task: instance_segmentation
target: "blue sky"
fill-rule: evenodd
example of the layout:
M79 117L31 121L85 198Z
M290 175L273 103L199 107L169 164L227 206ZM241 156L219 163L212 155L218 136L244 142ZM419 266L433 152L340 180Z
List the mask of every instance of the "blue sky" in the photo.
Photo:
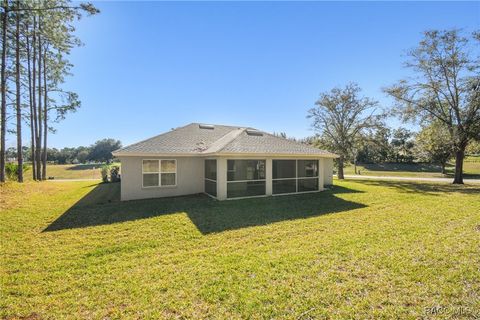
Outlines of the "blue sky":
M406 50L416 45L421 37L421 32L427 29L463 28L469 31L480 28L480 2L424 2L420 3L406 2L193 2L94 2L101 11L100 15L83 19L78 25L78 35L86 45L73 51L71 58L74 76L68 79L67 87L79 93L83 105L81 109L56 126L58 132L49 138L51 147L88 145L99 139L109 137L119 139L126 145L191 122L218 123L250 126L272 132L283 132L299 138L311 135L310 120L306 118L307 110L312 107L320 92L355 80L364 90L364 94L379 100L386 108L391 102L380 89L407 75L402 66ZM12 136L8 144L14 145Z

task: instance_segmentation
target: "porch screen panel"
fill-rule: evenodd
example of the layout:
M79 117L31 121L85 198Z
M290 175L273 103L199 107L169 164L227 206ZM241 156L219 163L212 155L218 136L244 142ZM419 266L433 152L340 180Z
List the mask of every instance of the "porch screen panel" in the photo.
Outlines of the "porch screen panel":
M245 197L265 195L266 193L266 176L265 174L266 160L227 160L227 198Z
M315 191L319 190L318 175L318 160L297 160L297 173L298 177L297 184L297 192L302 192Z
M209 159L205 160L205 183L204 187L205 189L205 193L215 197L217 196L217 161L213 159Z
M278 194L297 193L315 191L319 190L318 173L318 160L278 160L272 159L272 194Z
M295 193L296 191L296 160L272 160L272 194Z

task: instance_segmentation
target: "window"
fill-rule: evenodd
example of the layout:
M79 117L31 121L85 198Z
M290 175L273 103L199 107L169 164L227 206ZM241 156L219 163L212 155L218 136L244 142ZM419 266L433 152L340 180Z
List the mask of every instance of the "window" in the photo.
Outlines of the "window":
M318 160L272 160L272 194L280 194L302 192L316 191L319 189L318 178Z
M266 195L266 190L265 172L266 160L227 160L227 198L244 197Z
M205 193L206 193L212 196L216 197L217 193L217 161L215 160L207 159L204 166L205 168Z
M142 164L143 186L144 187L175 186L176 186L176 160L143 160Z

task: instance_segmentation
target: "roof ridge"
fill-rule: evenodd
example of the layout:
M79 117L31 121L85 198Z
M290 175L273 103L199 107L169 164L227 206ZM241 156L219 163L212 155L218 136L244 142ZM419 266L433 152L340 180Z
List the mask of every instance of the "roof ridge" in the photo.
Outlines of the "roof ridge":
M301 147L306 147L313 150L320 151L327 154L335 154L326 150L314 147L309 144L304 143L279 136L276 135L265 131L250 127L246 127L243 131L236 136L235 139L230 140L227 144L224 145L220 150L216 151L217 153L221 151L236 139L241 133L246 131L247 130L255 130L262 133L262 134L267 135L276 139L282 140L292 144L299 145L303 146Z
M202 152L203 153L216 153L221 151L226 146L237 138L240 134L244 132L248 128L243 128L242 127L232 130L223 136L213 143L212 144L208 149ZM216 144L220 144L218 146L214 145ZM225 140L228 139L227 141L223 141L221 140Z

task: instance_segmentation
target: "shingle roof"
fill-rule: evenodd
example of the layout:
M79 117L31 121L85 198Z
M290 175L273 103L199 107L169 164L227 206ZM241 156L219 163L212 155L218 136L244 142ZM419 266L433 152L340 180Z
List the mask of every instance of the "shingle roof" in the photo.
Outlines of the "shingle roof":
M335 157L335 154L309 146L305 144L269 134L252 128L233 126L217 125L213 125L213 129L203 128L197 123L192 123L187 125L117 150L113 154L117 156L166 154L197 155L230 154L247 154L316 155L331 157Z

